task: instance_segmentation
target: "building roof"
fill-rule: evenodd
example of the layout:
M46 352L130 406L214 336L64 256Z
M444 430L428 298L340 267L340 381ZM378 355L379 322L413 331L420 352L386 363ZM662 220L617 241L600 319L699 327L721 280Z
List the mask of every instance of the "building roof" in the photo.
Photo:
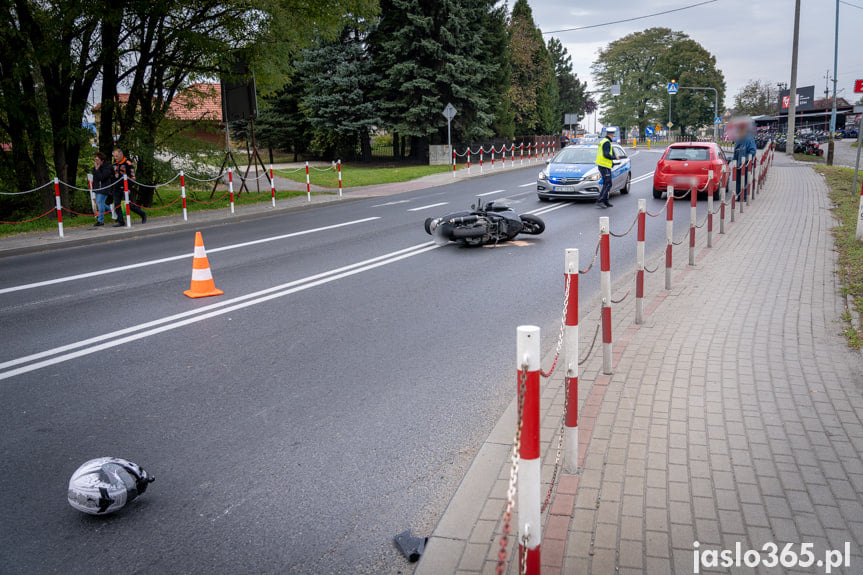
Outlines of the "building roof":
M167 114L169 118L185 121L199 121L203 120L220 122L222 118L221 93L220 85L216 83L195 83L177 93L171 103ZM126 104L129 100L129 93L117 93L117 101L121 106ZM98 104L92 108L95 113L99 112L102 104Z

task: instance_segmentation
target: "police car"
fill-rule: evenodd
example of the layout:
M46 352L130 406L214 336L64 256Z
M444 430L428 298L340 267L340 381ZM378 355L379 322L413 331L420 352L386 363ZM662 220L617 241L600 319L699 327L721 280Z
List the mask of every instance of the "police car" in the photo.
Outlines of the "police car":
M602 185L602 178L595 164L597 154L598 144L579 144L569 146L558 152L548 164L539 174L537 182L537 192L540 200L562 199L566 200L587 199L596 199L599 195ZM614 162L612 169L612 193L618 191L622 194L628 194L631 186L631 165L630 160L623 148L618 145L612 145L617 158Z

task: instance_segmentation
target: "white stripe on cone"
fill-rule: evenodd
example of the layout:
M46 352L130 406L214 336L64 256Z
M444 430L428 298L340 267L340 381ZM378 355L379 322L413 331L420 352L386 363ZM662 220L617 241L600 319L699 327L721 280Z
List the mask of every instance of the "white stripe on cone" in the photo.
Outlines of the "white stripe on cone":
M209 267L205 269L193 269L192 276L192 281L207 281L213 279L210 268Z

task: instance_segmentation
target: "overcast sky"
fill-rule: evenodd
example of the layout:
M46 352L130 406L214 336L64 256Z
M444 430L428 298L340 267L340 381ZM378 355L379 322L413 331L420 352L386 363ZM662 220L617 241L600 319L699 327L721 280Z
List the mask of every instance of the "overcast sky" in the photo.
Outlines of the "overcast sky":
M590 66L598 50L614 40L633 32L660 26L683 31L713 54L726 79L726 105L732 105L735 93L750 79L790 83L794 0L717 0L713 3L670 14L592 29L552 34L560 39L570 52L576 73L593 88ZM687 6L704 0L529 0L537 24L544 32L619 20ZM832 79L835 17L835 0L802 0L798 73L798 86L816 85L816 98L823 97L825 78L828 68ZM853 94L854 79L863 79L863 0L844 0L861 8L840 4L838 80L839 96L855 102L862 96Z

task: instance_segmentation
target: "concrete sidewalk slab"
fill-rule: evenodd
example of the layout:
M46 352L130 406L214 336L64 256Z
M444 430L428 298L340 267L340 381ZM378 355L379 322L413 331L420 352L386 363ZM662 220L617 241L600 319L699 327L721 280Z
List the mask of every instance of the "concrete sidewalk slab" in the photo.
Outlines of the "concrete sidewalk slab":
M823 179L806 166L783 163L778 155L763 191L723 236L714 236L714 249L706 249L704 229L699 233L697 266L685 266L687 245L674 249L677 272L671 292L662 291L661 272L647 277L647 322L633 326L634 302L631 296L613 308L615 341L614 375L600 376L601 356L595 352L580 370L580 474L561 477L548 512L544 516L543 573L692 573L696 540L701 549L760 549L771 541L781 549L789 542L798 554L802 543L813 543L816 559L826 561L826 550L851 548L850 567L834 568L833 573L863 573L863 362L841 339L839 317L843 310L830 231L833 221ZM495 570L505 499L489 496L484 503L457 508L455 498L441 521L463 525L443 538L436 529L415 573L489 573ZM564 397L561 373L543 384L542 454L544 490L551 480ZM508 479L509 461L505 456L494 474L488 461L481 468L490 492ZM495 527L486 544L463 535L495 514ZM582 318L582 351L588 348L599 315L594 311ZM438 551L447 553L446 570L435 569ZM477 497L480 491L473 466L467 476ZM812 574L813 570L786 568L780 572ZM741 573L780 571L762 569L732 569ZM629 286L617 284L615 298L622 296ZM516 561L508 561L507 573L517 572ZM517 553L511 536L508 554ZM514 432L514 415L506 425Z

